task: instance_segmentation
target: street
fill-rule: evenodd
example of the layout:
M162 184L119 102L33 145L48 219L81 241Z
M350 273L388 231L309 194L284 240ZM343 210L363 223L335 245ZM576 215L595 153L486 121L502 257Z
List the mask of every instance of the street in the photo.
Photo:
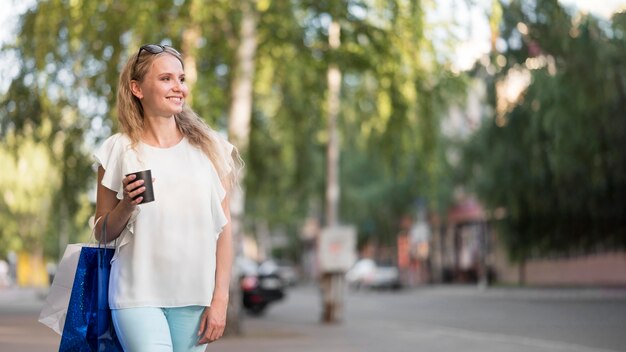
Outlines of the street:
M245 317L243 336L225 338L209 346L208 351L253 351L257 352L318 351L322 352L349 351L393 351L536 352L566 351L571 352L593 352L626 351L626 291L595 289L529 289L497 288L481 290L473 286L435 286L395 292L348 292L346 296L345 318L342 323L334 325L319 325L320 308L318 291L312 285L291 289L286 299L270 307L263 317ZM0 292L0 352L25 352L56 351L59 339L50 329L36 322L41 301L32 290Z

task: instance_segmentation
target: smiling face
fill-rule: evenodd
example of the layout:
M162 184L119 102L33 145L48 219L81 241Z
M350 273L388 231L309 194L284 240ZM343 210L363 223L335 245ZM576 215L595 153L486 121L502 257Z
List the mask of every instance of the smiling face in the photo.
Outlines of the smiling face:
M185 83L185 77L182 63L174 56L169 54L160 55L154 59L148 71L141 81L131 81L131 88L135 96L140 99L144 112L144 117L164 117L169 118L178 113L182 112L185 99L188 93L188 89Z

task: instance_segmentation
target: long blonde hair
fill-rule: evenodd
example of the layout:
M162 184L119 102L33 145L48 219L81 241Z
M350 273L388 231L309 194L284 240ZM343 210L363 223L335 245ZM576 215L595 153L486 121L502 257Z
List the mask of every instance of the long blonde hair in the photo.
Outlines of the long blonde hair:
M139 142L143 134L144 125L143 108L140 100L131 91L131 80L141 81L149 70L153 61L161 55L172 55L178 59L184 67L183 61L180 53L168 46L163 46L163 51L154 55L144 50L133 55L129 58L120 75L119 79L117 97L117 111L121 132L129 137L134 148ZM201 150L212 162L221 180L229 186L236 185L239 171L243 168L243 162L236 147L229 155L224 143L220 142L221 138L217 132L209 127L192 109L185 104L182 111L174 115L177 127L182 134L187 137L190 143Z

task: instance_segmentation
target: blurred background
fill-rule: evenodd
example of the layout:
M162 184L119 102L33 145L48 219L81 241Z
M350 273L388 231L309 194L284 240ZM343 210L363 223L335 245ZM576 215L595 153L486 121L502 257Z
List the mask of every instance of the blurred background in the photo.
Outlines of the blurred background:
M289 285L314 284L319 276L318 239L323 227L345 223L355 229L356 264L346 277L349 287L414 288L443 283L465 283L491 286L626 287L626 23L625 0L431 0L277 0L211 1L189 0L157 1L77 0L23 1L1 0L0 46L0 287L47 287L67 243L88 242L95 203L95 176L90 155L104 139L117 131L115 104L119 70L142 43L174 45L185 57L186 80L192 91L188 103L204 119L238 146L246 163L236 218L239 256L261 264L271 260Z

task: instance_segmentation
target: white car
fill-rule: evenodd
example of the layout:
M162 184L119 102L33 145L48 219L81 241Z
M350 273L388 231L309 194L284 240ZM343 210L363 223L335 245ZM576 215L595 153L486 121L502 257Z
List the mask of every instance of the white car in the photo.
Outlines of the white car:
M297 272L294 268L289 262L282 260L268 259L260 264L259 269L262 272L276 272L286 286L295 286L299 280Z
M362 288L379 289L389 288L390 289L397 289L401 287L399 272L395 266L378 266L374 260L367 258L358 260L354 265L346 274L346 280L349 286L356 289Z

